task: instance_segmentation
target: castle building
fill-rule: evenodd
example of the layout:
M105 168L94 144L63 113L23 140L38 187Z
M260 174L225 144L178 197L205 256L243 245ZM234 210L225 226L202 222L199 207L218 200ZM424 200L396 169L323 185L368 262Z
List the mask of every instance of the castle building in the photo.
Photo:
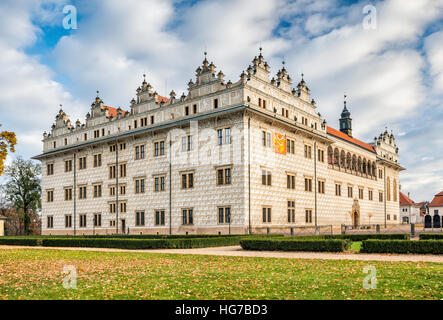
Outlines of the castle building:
M65 112L60 110L50 133L45 133L43 139L43 153L35 157L43 163L42 194L43 234L100 234L121 233L142 234L215 234L264 232L268 229L289 232L290 228L328 225L399 224L399 172L403 169L399 164L394 135L385 131L368 144L352 136L352 120L346 101L339 123L339 130L329 127L320 114L303 76L296 88L292 88L292 80L284 66L270 80L270 68L261 54L255 58L237 82L225 81L224 74L205 58L202 65L196 69L196 78L189 81L187 93L178 98L173 90L168 98L160 96L144 79L127 111L106 106L98 94L83 125L78 119L73 125Z

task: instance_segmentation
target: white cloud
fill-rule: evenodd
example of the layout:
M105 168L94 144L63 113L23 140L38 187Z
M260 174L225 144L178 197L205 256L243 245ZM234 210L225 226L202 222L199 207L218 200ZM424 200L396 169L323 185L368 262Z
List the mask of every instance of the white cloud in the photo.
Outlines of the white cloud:
M425 49L426 53L430 66L430 74L433 79L434 90L438 91L443 92L443 31L439 31L432 34L425 39Z

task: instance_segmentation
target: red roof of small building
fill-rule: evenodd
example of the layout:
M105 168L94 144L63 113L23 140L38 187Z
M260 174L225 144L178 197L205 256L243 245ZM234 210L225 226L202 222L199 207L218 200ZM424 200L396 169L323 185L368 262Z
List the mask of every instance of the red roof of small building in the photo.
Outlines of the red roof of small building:
M375 149L371 145L359 140L349 136L346 134L331 127L327 126L327 133L331 135L341 139L349 142L353 144L368 150L368 151L375 152Z
M400 198L399 196L400 202L400 206L407 205L414 205L415 203L414 201L407 196L401 192L400 193Z
M429 205L431 207L443 207L443 191L439 193L434 197L434 198Z

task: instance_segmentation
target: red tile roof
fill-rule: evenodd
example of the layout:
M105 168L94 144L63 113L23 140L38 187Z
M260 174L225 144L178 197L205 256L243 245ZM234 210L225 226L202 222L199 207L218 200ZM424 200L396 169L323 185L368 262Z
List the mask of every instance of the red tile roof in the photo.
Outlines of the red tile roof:
M111 117L116 117L118 113L117 108L106 106L105 106L102 108L108 111L108 116ZM122 113L123 115L127 113L127 111L123 110L122 109Z
M443 191L437 194L429 205L429 207L443 207Z
M327 132L328 134L336 137L349 142L353 144L361 147L375 153L375 149L370 145L364 142L357 139L351 137L346 134L331 127L327 126Z
M169 99L165 97L161 96L158 96L158 103L165 103L169 101Z
M407 205L413 205L415 204L414 201L407 196L401 192L400 193L400 206Z

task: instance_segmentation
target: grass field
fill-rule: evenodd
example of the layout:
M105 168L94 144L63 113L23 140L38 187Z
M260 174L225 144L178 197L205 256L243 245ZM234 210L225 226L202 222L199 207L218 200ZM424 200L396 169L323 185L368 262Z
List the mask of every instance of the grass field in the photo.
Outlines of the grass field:
M311 260L207 256L175 255L144 253L133 253L21 249L0 250L0 299L439 299L443 298L442 288L443 264L430 263ZM77 289L64 289L63 284L63 268L68 265L76 266L77 272ZM368 265L376 266L378 280L377 289L364 290L363 279L368 275L363 273L363 268Z

